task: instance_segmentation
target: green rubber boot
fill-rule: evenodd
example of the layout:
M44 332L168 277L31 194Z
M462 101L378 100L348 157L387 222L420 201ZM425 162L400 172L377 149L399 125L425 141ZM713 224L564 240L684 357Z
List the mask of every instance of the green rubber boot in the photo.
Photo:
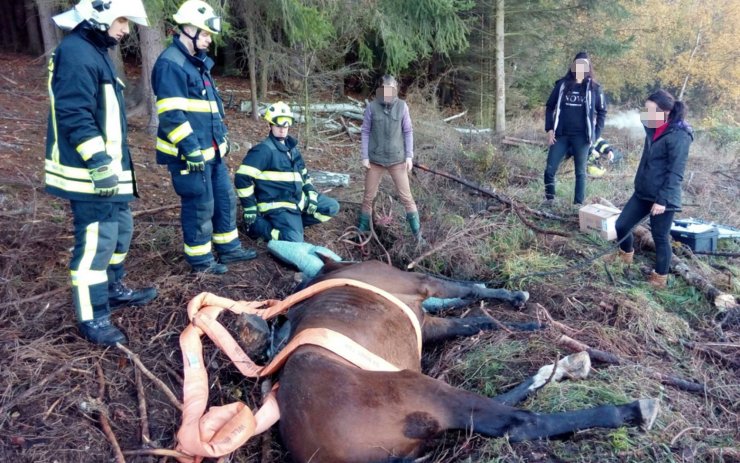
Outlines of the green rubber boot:
M418 211L413 212L407 212L406 217L410 229L417 243L421 245L425 244L425 241L421 233L421 225L419 216Z
M367 213L361 212L359 216L358 227L359 231L365 233L370 232L370 227L371 215Z

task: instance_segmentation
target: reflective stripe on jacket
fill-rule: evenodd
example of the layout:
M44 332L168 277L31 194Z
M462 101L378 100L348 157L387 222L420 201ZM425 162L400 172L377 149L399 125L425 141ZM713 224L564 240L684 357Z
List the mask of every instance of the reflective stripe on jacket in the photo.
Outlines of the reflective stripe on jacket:
M584 132L587 134L589 143L592 143L600 137L603 129L607 112L606 101L602 90L599 84L588 78L586 81L586 115L584 123ZM546 105L545 131L553 130L556 135L562 135L558 130L562 100L566 84L565 79L560 79L556 83Z
M83 22L62 40L49 61L48 87L50 102L45 161L45 183L47 192L66 199L86 201L131 201L137 195L131 157L127 143L127 131L122 82L116 77L115 68L108 55L108 48L115 45L115 41L109 40L106 34L96 31ZM110 164L119 179L118 193L110 197L102 197L96 194L89 170Z
M251 149L244 158L235 176L235 184L242 207L246 210L258 211L263 214L276 209L287 209L302 212L307 201L311 199L315 201L318 195L311 181L295 139L287 136L284 145L270 134L266 139Z
M158 58L153 69L151 78L153 90L156 96L156 103L159 120L156 144L156 157L158 165L185 162L185 156L201 154L207 162L215 158L214 142L218 145L221 156L227 153L227 129L224 123L224 111L222 102L210 72L214 64L213 60L203 53L192 57L176 35L172 43Z

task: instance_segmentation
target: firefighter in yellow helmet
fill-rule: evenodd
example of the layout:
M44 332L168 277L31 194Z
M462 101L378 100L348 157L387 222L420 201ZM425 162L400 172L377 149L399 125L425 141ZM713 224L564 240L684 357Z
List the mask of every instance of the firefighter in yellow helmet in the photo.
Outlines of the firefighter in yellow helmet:
M70 201L73 217L75 242L70 264L73 299L80 331L83 337L96 344L113 345L127 342L126 336L110 321L111 309L121 306L141 306L158 296L155 287L133 290L123 283L124 265L133 233L133 219L129 204L137 195L132 158L127 142L127 130L123 89L108 54L130 30L130 21L146 27L147 15L141 0L81 0L74 8L54 17L54 21L60 28L72 30L54 51L49 63L49 83L50 109L47 137L45 167L46 192Z
M152 72L152 86L156 96L159 119L156 154L157 163L167 165L172 178L174 189L181 199L181 220L183 232L185 257L194 272L222 274L228 271L226 264L249 260L256 257L256 251L243 248L239 240L236 219L236 198L225 159L230 150L224 118L223 104L211 72L214 62L207 54L213 35L221 32L221 19L207 3L199 0L188 0L182 4L173 17L180 30L169 47L158 57ZM213 247L218 254L218 261L213 257Z
M264 115L269 125L270 133L262 142L252 148L244 158L235 176L235 183L243 211L243 219L250 235L254 238L261 237L266 240L275 239L298 242L303 241L303 227L328 221L339 212L339 203L332 198L318 193L314 186L308 173L295 138L288 136L289 128L293 125L294 116L290 107L285 102L278 102L269 106Z

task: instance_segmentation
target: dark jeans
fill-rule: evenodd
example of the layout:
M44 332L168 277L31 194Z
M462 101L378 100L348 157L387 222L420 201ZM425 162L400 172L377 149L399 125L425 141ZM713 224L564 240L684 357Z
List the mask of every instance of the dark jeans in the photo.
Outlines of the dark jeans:
M656 263L655 272L661 275L668 275L672 256L670 241L670 231L675 211L667 211L662 214L650 216L651 233L655 244L656 252ZM616 224L617 240L627 237L620 244L620 248L627 253L633 251L633 243L632 228L648 215L654 203L650 201L639 199L633 194L618 218Z
M575 182L574 204L583 204L585 198L587 160L590 146L587 135L561 135L556 137L556 142L549 149L546 168L544 176L546 199L553 199L555 195L555 176L560 165L568 153L572 154L574 159L576 183Z

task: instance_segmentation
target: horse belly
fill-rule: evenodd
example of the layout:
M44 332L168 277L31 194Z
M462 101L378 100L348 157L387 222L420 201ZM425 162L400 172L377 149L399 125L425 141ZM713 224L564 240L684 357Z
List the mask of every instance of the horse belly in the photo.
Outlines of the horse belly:
M424 439L438 432L440 425L434 415L418 408L418 404L408 403L404 389L408 387L408 375L419 375L413 372L373 372L363 371L346 363L334 355L315 347L306 347L295 353L287 362L281 374L278 401L281 413L280 428L281 437L294 460L300 462L378 462L396 458L414 457Z

